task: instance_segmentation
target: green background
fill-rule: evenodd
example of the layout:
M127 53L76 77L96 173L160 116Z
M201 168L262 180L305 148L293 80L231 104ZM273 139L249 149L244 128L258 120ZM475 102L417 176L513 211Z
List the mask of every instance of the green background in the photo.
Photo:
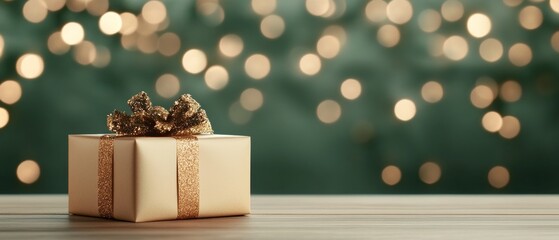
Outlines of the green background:
M219 25L197 10L196 1L164 1L170 22L169 28L157 33L174 32L182 39L179 52L171 57L123 49L119 34L108 36L101 33L98 26L99 16L93 16L86 11L73 12L65 8L48 14L45 20L37 24L26 21L22 14L23 1L0 2L0 33L5 41L4 53L0 58L0 82L9 79L17 80L23 88L22 98L13 105L0 103L10 113L10 121L0 132L0 193L67 193L67 135L79 133L106 133L106 115L114 109L127 110L126 99L140 91L146 91L156 104L169 107L174 99L165 99L157 95L154 81L163 74L172 73L180 79L180 93L191 93L207 112L216 133L247 135L252 136L252 193L559 193L559 97L558 93L559 55L550 45L550 38L559 28L559 15L552 10L548 2L523 1L519 6L509 7L501 1L464 1L464 16L456 22L443 21L436 33L423 33L418 25L418 14L425 9L439 10L443 1L413 1L413 18L405 24L399 26L401 41L391 49L378 44L376 35L380 26L391 22L371 23L365 16L366 1L333 1L346 10L332 18L313 17L305 8L305 1L278 1L274 13L284 18L286 28L279 38L271 40L261 34L259 24L263 17L253 12L250 1L220 1L225 18ZM87 40L110 49L111 63L103 68L79 65L71 52L61 55L52 54L47 47L47 38L70 20L84 25ZM338 56L332 59L322 59L322 70L314 76L304 76L298 69L299 58L306 52L316 52L316 43L327 26L342 25L348 37ZM510 79L518 81L523 89L520 101L509 103L498 98L486 109L477 109L470 101L470 94L480 77L489 77L499 84ZM221 65L229 71L229 83L223 90L210 90L204 82L204 74L189 74L181 66L182 55L190 48L202 49L208 57L208 66ZM469 49L466 59L455 61L429 54L429 45L437 34L442 36L461 35L468 41ZM521 121L521 134L510 140L482 129L481 118L488 110L515 116ZM264 105L255 112L237 111L250 120L243 124L233 123L229 112L246 88L257 88L264 94ZM26 80L16 73L16 61L22 54L31 52L38 54L46 61L44 73L36 80ZM244 60L255 52L266 55L271 61L271 73L261 81L252 80L244 71ZM492 29L488 36L478 39L469 35L466 26L467 16L480 11L492 19ZM486 63L478 54L479 43L489 37L500 39L506 52L496 63ZM320 122L316 114L317 105L325 99L336 100L343 107L340 119L331 125ZM231 33L239 35L245 43L242 53L234 58L224 58L217 48L220 37ZM516 42L528 43L533 53L533 60L526 67L515 67L507 58L507 50ZM535 30L525 30L518 23L518 12L530 4L541 9L544 17L543 24ZM41 176L34 184L23 184L17 180L16 167L25 159L34 159L41 167ZM411 121L403 122L394 117L394 103L403 98L414 100L418 112ZM444 98L438 103L427 103L421 97L421 86L429 80L437 80L444 88ZM436 162L442 169L441 179L433 184L423 184L418 175L419 166L428 161ZM488 170L497 165L506 167L510 174L510 183L502 189L493 188L488 182ZM345 100L340 93L340 83L347 78L359 79L363 88L361 96L353 101ZM140 13L144 1L110 1L109 11ZM381 171L388 165L398 166L402 172L401 181L392 187L382 182Z

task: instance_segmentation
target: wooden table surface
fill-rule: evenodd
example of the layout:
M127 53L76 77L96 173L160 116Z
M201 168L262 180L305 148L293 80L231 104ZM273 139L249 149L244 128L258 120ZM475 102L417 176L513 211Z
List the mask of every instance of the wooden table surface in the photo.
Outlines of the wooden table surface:
M342 195L308 195L252 196L252 214L247 216L141 223L133 223L67 215L67 195L0 195L0 239L7 239L40 239L51 238L55 239L74 238L86 239L129 238L153 238L236 239L426 239L559 239L559 196L553 195Z

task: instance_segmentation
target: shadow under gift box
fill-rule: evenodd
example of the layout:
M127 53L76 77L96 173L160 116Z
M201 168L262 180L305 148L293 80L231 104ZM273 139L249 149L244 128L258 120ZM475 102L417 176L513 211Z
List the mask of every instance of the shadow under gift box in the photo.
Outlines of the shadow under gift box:
M113 218L121 220L139 222L177 219L178 209L177 176L177 140L172 137L116 137L114 141L113 190ZM240 215L250 214L250 137L246 136L222 135L196 135L199 147L199 211L198 218ZM101 134L92 135L69 135L69 213L74 214L99 217L98 200L98 179L99 147Z

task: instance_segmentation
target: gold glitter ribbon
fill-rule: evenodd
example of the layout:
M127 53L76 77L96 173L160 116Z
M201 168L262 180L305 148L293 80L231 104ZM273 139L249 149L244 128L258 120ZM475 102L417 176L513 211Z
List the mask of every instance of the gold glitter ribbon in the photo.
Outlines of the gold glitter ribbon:
M98 208L99 216L105 218L113 218L113 163L114 155L113 151L114 147L114 136L110 135L103 135L100 139L98 155Z
M199 146L197 138L194 136L181 136L179 137L175 137L176 141L177 157L176 155L177 165L177 182L178 210L177 219L197 218L199 214Z

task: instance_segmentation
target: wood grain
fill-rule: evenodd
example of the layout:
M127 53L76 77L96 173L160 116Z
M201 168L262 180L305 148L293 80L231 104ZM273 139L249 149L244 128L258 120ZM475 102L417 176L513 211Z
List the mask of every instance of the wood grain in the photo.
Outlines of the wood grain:
M382 195L328 196L253 196L253 214L246 216L143 223L132 223L77 216L67 215L67 195L2 195L0 199L0 239L72 239L76 238L85 239L153 238L238 239L413 239L559 239L559 196L551 195Z

